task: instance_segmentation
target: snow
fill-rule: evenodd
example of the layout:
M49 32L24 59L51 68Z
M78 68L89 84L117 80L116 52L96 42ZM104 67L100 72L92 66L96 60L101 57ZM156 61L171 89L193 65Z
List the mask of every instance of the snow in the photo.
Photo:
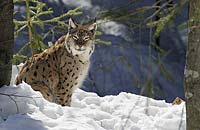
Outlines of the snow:
M62 0L62 2L66 5L72 5L77 7L78 6L85 7L83 8L91 9L92 8L92 4L91 0L86 0L76 1L66 0Z
M185 104L184 102L179 105L174 105L167 103L163 100L156 100L149 98L129 93L122 92L116 96L112 96L99 97L96 93L86 92L78 88L73 95L72 100L72 106L70 107L65 106L65 107L46 101L39 92L34 91L28 84L24 83L17 86L15 85L5 86L0 88L0 130L186 130L186 119ZM16 77L16 73L19 71L13 70L13 77ZM1 95L3 93L11 96Z
M124 38L128 37L127 36L127 33L125 33L127 29L125 25L112 21L105 22L101 21L100 23L101 23L100 29L101 27L101 29L104 33L109 35L120 36Z

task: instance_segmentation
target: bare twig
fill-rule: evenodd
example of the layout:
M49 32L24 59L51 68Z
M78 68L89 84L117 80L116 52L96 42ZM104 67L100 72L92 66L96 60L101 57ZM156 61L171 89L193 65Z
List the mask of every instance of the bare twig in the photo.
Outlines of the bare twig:
M35 102L34 98L43 98L41 97L32 97L28 96L16 95L16 93L10 94L1 93L0 91L0 95L7 96L15 103L16 107L17 111L16 109L17 113L19 113L19 108L17 102L13 97L27 98L31 98L37 106L36 100Z
M41 97L34 97L28 96L16 95L15 93L11 94L7 94L3 93L0 92L0 95L9 96L19 97L32 98L43 98Z
M159 13L160 13L162 9L169 5L169 3L173 0L170 0L166 2L161 6L158 6L157 10L150 16L148 18L147 17L145 21L151 20L153 18ZM157 2L152 6L156 6L161 0ZM176 5L175 3L174 5Z
M138 104L140 100L140 97L138 97L132 108L129 112L127 118L126 116L126 120L122 128L122 130L125 130L125 126L127 125L129 118L130 120L131 114L135 108Z
M16 109L17 113L19 113L19 108L16 101L15 101L13 97L9 95L8 97L15 103L16 107L17 111Z

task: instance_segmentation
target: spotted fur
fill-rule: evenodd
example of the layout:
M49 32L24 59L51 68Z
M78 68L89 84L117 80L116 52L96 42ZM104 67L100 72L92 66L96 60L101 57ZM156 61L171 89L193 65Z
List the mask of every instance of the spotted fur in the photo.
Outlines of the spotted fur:
M90 62L90 57L94 49L94 42L96 27L96 23L88 25L82 25L76 24L71 18L69 21L69 30L67 34L58 39L54 46L50 48L39 54L34 55L30 60L26 61L16 79L16 85L23 81L31 85L34 90L41 92L44 98L52 102L66 106L66 105L70 106L71 98L74 89L80 87L83 81L87 74L89 68Z

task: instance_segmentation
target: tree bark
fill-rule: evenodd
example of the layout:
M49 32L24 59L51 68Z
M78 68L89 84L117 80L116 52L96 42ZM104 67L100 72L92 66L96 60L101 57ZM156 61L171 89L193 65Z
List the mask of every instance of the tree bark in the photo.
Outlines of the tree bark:
M13 4L13 0L1 0L0 3L0 87L3 85L9 85L11 77L12 69L12 61L13 51L14 39L14 32L13 15L13 10L14 6Z
M200 0L190 0L189 5L189 28L188 43L186 60L185 79L185 84L186 100L186 104L187 122L187 130L200 130L200 17L199 19L200 13Z

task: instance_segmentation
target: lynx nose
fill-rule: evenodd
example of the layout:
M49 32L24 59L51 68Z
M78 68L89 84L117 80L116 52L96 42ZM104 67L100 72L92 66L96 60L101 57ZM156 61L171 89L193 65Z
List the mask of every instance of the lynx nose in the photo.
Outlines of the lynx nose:
M79 40L78 42L77 40L77 45L82 46L86 43L81 40Z
M85 47L82 45L76 45L75 48L76 50L80 50L81 51L85 50Z
M84 44L76 44L76 48L81 48L83 45Z

